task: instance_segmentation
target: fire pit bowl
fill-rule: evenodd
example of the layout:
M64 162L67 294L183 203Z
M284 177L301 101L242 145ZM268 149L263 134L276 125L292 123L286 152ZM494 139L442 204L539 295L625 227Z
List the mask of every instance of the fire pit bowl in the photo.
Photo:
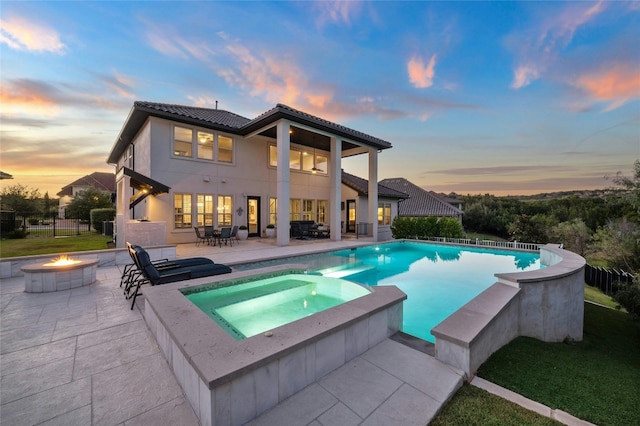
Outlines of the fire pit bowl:
M57 259L45 262L26 265L21 267L25 277L25 292L35 293L44 292L51 292L70 289L92 284L96 279L96 271L99 259L71 259L64 256Z

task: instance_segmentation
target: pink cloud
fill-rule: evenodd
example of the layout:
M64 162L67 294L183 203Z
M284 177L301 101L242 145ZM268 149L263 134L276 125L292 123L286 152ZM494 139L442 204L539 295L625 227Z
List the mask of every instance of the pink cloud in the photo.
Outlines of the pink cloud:
M600 102L609 102L607 111L613 110L621 106L632 99L640 99L640 69L627 65L620 64L618 65L609 65L605 68L591 73L580 76L573 84L577 87L585 91L593 99Z
M431 57L427 65L424 65L424 62L420 56L413 56L408 63L407 66L410 82L417 88L426 88L432 86L435 73L436 56L434 53Z
M18 17L13 17L0 20L0 44L4 43L10 48L16 50L23 50L39 52L50 52L60 54L64 54L67 48L60 38L56 31L44 25Z

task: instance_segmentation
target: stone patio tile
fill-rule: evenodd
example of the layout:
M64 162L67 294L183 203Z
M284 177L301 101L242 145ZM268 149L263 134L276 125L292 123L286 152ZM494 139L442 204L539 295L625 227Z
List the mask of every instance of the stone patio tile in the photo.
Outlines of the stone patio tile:
M113 326L78 336L77 339L78 349L82 349L114 340L134 334L148 331L144 320L140 319L138 320Z
M39 424L38 426L86 426L91 424L91 405L87 405L60 415L52 419Z
M132 362L94 375L92 379L93 409L93 425L114 425L136 417L162 404L183 396L182 390L176 380L171 369L159 352L150 356L139 358Z
M345 404L359 416L365 418L371 413L385 400L402 385L401 381L373 364L361 358L356 358L321 379L318 383L325 389Z
M451 394L455 392L463 383L463 373L450 366L444 364L428 355L394 341L387 339L362 355L365 359L419 390L441 402L445 402Z
M35 326L40 318L43 310L43 306L14 309L5 309L0 316L1 325L3 330L7 330L22 327Z
M118 325L136 321L142 318L141 314L136 311L136 314L127 314L116 316L112 316L101 318L100 315L98 321L86 324L70 325L61 322L60 326L56 326L53 336L53 340L57 340L69 337L78 336Z
M71 382L74 358L72 356L64 359L46 364L36 367L11 374L3 375L0 385L0 399L3 404L49 389Z
M3 295L2 299L10 299L11 294L19 293L23 293L25 289L25 283L23 277L18 277L14 278L2 279L2 285L0 285L0 295Z
M27 348L41 345L50 342L51 340L55 324L53 323L47 323L34 326L24 327L7 330L3 327L0 333L1 353L3 354Z
M338 402L336 398L317 384L312 384L304 389L288 398L272 409L246 424L246 426L263 426L286 425L306 425L311 422Z
M13 306L25 308L25 307L45 305L53 303L68 302L71 293L67 291L57 291L59 292L39 293L21 293L13 296L9 307Z
M74 379L91 375L123 365L155 353L159 353L159 348L152 335L146 329L141 332L118 338L99 344L76 350L75 363L73 374Z
M0 374L4 376L11 373L14 373L33 368L70 357L74 356L76 348L76 337L66 339L45 344L5 354L3 354L0 364Z
M392 425L405 426L423 426L429 423L435 415L440 406L440 403L409 385L403 384L395 393L378 408L361 424L364 426L388 426Z
M68 383L9 403L1 405L2 415L2 421L3 425L35 425L88 405L91 403L91 378L87 378L76 381Z
M342 403L336 404L318 418L319 424L324 425L329 425L352 426L358 425L362 422L362 418L361 418Z
M189 404L184 397L179 397L146 412L129 420L125 421L124 426L137 426L160 425L199 426L199 421Z

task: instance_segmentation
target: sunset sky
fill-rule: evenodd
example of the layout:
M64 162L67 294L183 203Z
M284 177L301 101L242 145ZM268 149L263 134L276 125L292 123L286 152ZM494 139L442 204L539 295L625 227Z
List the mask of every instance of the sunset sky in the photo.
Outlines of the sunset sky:
M2 1L0 12L0 169L15 178L0 181L1 186L21 184L53 196L65 185L95 171L115 171L105 160L135 100L215 107L253 118L281 103L392 142L393 148L379 155L379 178L403 177L427 189L447 193L529 194L562 190L603 188L612 185L603 176L631 175L634 160L640 158L640 1L574 2L162 2L31 2ZM346 171L366 178L365 157L343 162Z

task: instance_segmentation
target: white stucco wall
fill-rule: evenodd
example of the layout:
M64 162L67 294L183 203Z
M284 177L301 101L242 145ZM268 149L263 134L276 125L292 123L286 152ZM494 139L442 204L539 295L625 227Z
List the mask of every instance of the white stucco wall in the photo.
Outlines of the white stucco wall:
M260 228L261 232L269 222L269 197L277 197L276 176L276 168L268 166L268 146L276 142L270 139L258 136L247 139L230 135L234 140L234 162L229 164L191 158L176 157L172 156L173 148L173 121L151 117L135 138L135 170L171 188L170 193L146 198L134 208L132 219L140 219L145 217L152 221L166 221L167 244L195 242L195 234L193 229L174 229L173 220L173 197L175 193L188 193L193 195L194 211L195 215L195 194L225 195L233 197L233 225L245 225L247 221L247 196L260 196L261 223ZM329 169L326 174L292 171L290 197L302 199L330 200ZM239 206L244 210L241 215L236 214ZM212 132L207 128L202 131ZM317 154L323 153L317 150Z

